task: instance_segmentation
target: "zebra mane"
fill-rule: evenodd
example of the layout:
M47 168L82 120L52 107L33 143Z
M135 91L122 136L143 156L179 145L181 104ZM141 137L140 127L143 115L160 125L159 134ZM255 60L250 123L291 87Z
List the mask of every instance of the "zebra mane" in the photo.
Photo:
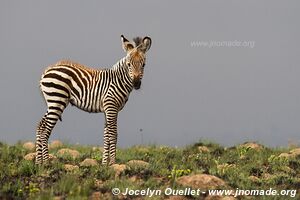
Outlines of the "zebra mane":
M134 39L133 37L134 44L135 42L135 47L139 46L142 42L142 38L140 37L135 37Z

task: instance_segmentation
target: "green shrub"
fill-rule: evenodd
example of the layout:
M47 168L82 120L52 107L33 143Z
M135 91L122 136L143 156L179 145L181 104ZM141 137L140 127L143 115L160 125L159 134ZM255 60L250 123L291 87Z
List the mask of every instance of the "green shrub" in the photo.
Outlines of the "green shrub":
M25 161L21 161L18 167L18 173L20 176L24 176L29 177L35 174L36 174L37 170L37 166L32 161L28 161L24 160Z

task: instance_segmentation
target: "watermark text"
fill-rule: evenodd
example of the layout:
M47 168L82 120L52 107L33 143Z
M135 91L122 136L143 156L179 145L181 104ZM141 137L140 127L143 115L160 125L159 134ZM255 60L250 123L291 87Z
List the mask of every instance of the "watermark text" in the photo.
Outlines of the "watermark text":
M237 40L229 41L223 41L211 40L209 41L191 41L190 46L196 48L196 47L201 48L219 48L223 47L232 48L251 48L251 49L255 47L255 41L241 41Z
M145 196L149 197L165 195L166 196L198 196L203 195L216 196L214 195L223 196L231 196L235 197L242 196L284 196L295 197L297 192L297 190L278 190L271 188L265 190L259 189L242 189L236 188L235 190L229 189L225 189L219 190L221 189L200 190L202 189L187 188L181 189L167 188L163 190L161 189L153 189L149 188L141 189L134 189L126 188L123 190L118 189L120 188L113 188L112 190L112 194L114 195L133 196Z

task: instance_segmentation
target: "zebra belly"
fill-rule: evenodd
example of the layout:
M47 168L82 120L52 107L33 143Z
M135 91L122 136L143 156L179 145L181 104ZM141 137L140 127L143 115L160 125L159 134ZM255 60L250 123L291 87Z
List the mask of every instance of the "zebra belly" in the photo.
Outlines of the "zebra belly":
M97 113L102 112L104 111L103 107L103 103L100 99L95 101L88 101L85 99L77 99L73 96L71 96L70 101L71 105L75 106L81 110L92 113Z

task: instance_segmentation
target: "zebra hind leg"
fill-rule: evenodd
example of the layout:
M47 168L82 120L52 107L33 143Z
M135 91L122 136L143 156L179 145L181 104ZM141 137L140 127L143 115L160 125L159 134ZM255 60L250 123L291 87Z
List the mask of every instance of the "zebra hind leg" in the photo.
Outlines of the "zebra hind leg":
M61 118L61 115L63 111L63 109L57 107L51 106L50 106L45 116L45 127L40 137L41 139L42 145L42 149L43 163L48 161L49 160L48 145L48 140L54 127L59 119Z
M56 106L49 106L48 110L42 119L37 129L36 142L36 164L41 164L46 162L49 160L48 145L48 140L54 127L56 123L60 118L64 108L54 107Z
M57 77L51 77L45 78L46 74L40 81L40 88L47 104L48 109L41 122L38 128L37 133L37 145L36 143L37 151L37 157L36 162L37 164L46 162L49 158L48 149L48 140L53 129L59 119L61 119L61 115L68 104L70 99L70 95L68 87L65 85L61 85L53 83ZM51 78L50 80L47 78Z
M45 118L43 117L41 121L39 123L37 127L36 134L36 152L35 163L39 165L40 163L41 165L43 161L42 150L42 145L41 136L43 131L45 127Z

